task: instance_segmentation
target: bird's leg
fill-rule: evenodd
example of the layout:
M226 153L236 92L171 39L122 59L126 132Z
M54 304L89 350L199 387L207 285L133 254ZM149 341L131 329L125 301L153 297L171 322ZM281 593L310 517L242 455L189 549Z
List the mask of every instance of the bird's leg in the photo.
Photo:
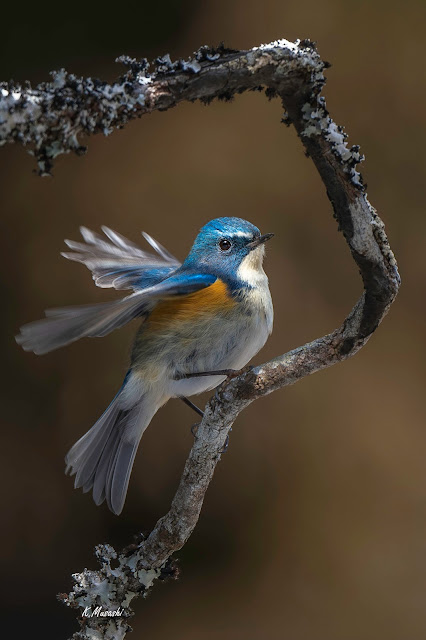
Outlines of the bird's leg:
M187 398L183 396L180 396L180 398L184 403L195 411L199 416L204 417L204 412L191 401Z
M191 408L199 415L204 418L204 412L187 398L183 396L180 396L180 399ZM195 439L197 436L197 430L201 423L196 423L191 426L191 433ZM226 453L229 445L229 434L228 434L225 441L224 445L220 452L220 454ZM233 429L231 427L230 431Z
M216 375L225 375L229 378L233 378L249 370L252 368L248 365L240 370L228 369L220 370L209 372L199 372L191 374L182 374L175 378L177 380L186 378ZM195 411L199 416L204 417L204 412L200 409L186 397L180 396L181 400ZM220 454L226 453L229 446L229 434L228 434ZM191 432L194 438L197 438L196 434L200 423L196 423L191 426ZM229 431L233 431L231 427Z
M204 412L187 398L183 396L180 396L180 398L185 404L191 408L199 415L203 418L204 416ZM195 439L196 437L196 431L198 428L200 423L196 423L191 426L191 434L192 434Z

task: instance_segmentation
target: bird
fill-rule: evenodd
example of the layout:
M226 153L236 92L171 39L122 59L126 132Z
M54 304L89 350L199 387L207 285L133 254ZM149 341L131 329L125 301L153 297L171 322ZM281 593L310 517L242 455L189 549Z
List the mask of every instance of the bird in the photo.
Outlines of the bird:
M96 506L106 502L112 512L119 516L124 506L131 472L141 437L158 410L171 398L180 398L199 414L204 414L188 397L213 389L223 382L229 375L244 368L264 345L273 329L273 306L267 278L263 268L265 244L274 234L261 234L256 226L239 217L221 217L210 221L201 228L185 260L181 263L158 242L146 233L142 234L155 253L146 251L120 234L105 226L101 227L104 236L80 226L83 242L64 240L70 252L61 253L65 258L81 263L89 269L97 287L133 291L127 297L103 303L48 309L44 319L24 325L15 339L25 351L44 354L85 337L102 337L136 318L141 322L131 352L130 365L121 387L108 407L91 429L76 442L65 457L66 473L75 476L75 488L82 488L85 493L91 490Z

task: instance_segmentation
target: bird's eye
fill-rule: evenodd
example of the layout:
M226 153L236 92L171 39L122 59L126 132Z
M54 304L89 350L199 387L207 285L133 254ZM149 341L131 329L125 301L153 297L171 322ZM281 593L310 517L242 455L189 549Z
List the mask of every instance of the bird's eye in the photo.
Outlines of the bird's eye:
M219 246L221 250L221 251L226 252L230 250L232 246L232 243L227 239L224 238L219 241Z

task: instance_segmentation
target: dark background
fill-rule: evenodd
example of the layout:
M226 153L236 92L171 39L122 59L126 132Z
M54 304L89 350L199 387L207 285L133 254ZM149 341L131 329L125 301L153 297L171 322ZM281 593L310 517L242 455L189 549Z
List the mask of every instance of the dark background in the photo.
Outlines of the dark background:
M425 131L424 43L425 3L421 1L297 2L226 0L197 3L164 0L160 3L115 4L8 3L2 10L0 79L42 81L55 67L111 80L123 70L112 61L121 54L152 58L163 53L184 57L204 43L246 48L281 37L314 39L322 56L333 63L325 93L334 119L348 128L351 143L360 143L367 160L363 168L370 199L383 217L401 269L403 286L395 306L365 349L353 359L255 403L238 420L207 496L199 525L179 557L183 573L180 582L157 585L148 599L136 603L133 638L189 640L353 640L414 640L426 638L426 435L424 415L425 223L424 207ZM55 594L71 588L70 573L96 565L92 552L95 543L107 541L118 548L140 530L149 530L170 504L192 441L190 427L195 417L181 402L171 401L153 420L137 456L124 513L118 518L72 487L72 481L63 475L65 452L99 417L122 381L135 326L130 326L102 340L87 340L40 358L20 350L12 338L21 324L40 317L45 308L114 298L114 293L95 289L87 270L58 257L65 237L77 239L79 224L97 229L104 223L137 241L143 228L183 259L198 229L213 216L240 215L277 235L268 247L267 266L276 313L274 335L257 359L258 363L336 328L361 292L361 283L342 237L337 232L323 186L294 133L280 124L281 104L254 93L241 96L231 104L183 104L177 109L144 117L109 137L90 138L87 157L59 157L52 178L37 178L33 160L21 147L5 146L0 151L2 327L2 582L3 628L9 624L14 637L66 638L76 627L73 613L55 601Z

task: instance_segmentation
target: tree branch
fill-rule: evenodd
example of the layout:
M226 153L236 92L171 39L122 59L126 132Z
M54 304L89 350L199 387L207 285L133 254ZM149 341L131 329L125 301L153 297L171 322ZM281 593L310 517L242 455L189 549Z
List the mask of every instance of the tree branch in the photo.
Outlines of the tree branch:
M400 280L395 259L388 243L382 222L369 202L356 165L363 159L357 146L347 147L343 129L335 124L327 112L324 98L320 94L325 81L323 71L326 66L310 41L292 43L281 40L248 51L202 48L189 60L172 63L168 56L157 60L150 75L147 63L121 58L129 72L112 85L90 79L77 78L63 71L53 74L53 83L40 85L35 89L0 85L0 143L19 142L31 146L42 174L49 173L55 155L71 151L82 152L78 138L80 134L109 133L129 120L155 110L166 110L184 100L209 102L215 98L228 99L244 91L265 88L267 97L279 96L286 111L283 121L294 126L300 139L319 172L334 210L334 214L362 277L364 292L341 326L332 333L244 373L220 386L208 404L169 511L157 524L148 537L125 549L119 555L108 545L99 545L96 552L102 568L74 575L75 585L71 593L59 596L66 604L82 612L81 631L73 636L81 640L108 638L121 639L129 629L130 601L139 594L145 594L155 579L177 575L171 555L183 547L196 525L207 490L231 426L240 412L256 399L352 356L365 344L387 312L398 291ZM98 606L104 612L119 611L118 617L87 617Z

